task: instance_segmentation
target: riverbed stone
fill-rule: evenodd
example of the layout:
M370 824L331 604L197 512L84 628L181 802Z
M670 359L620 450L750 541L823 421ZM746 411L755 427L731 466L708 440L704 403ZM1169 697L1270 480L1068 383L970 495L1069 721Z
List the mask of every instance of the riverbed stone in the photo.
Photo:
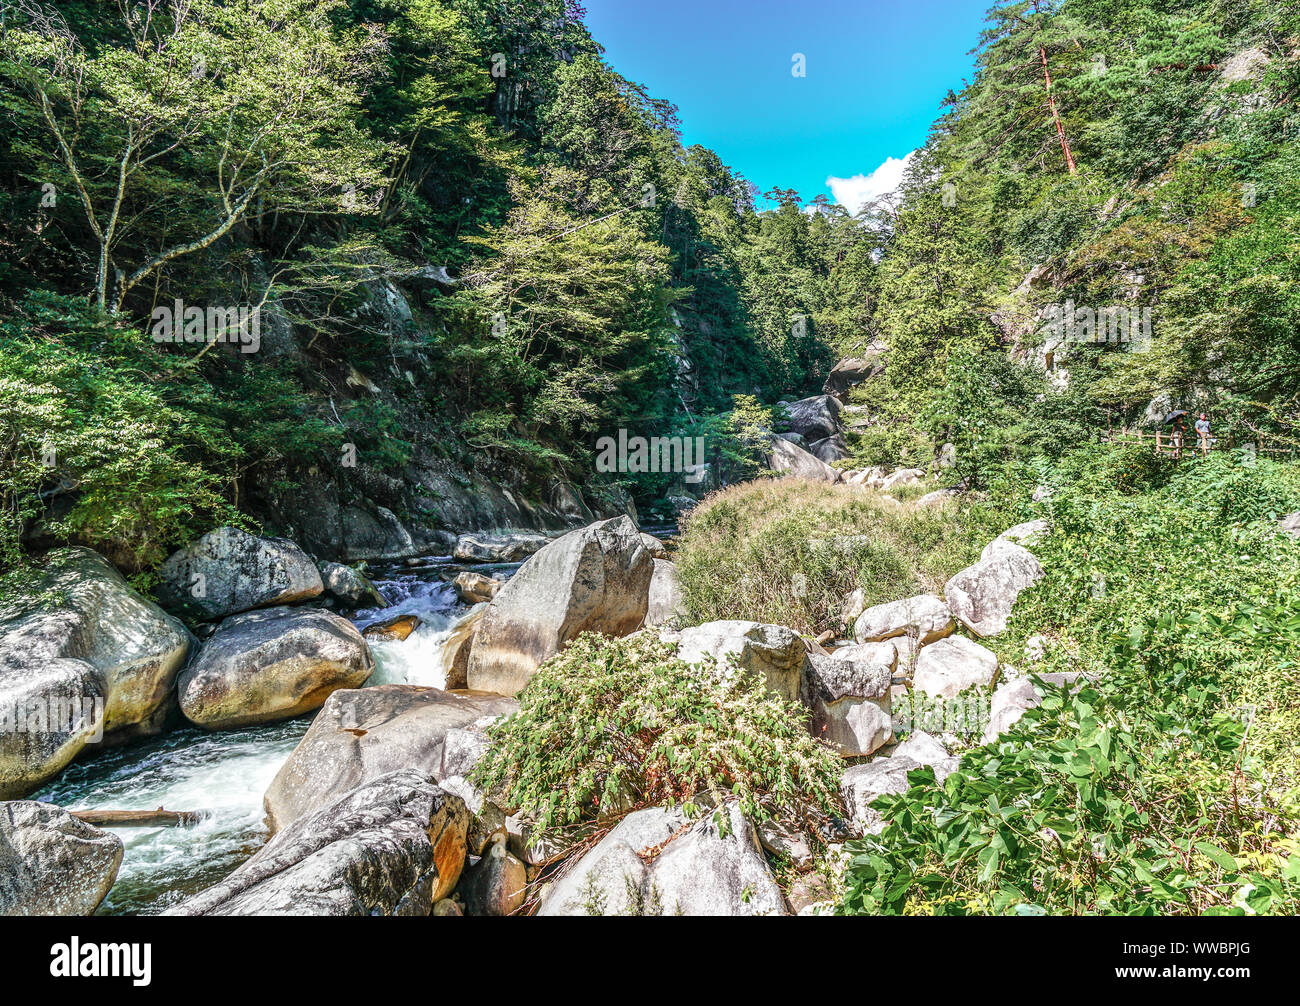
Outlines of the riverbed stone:
M499 696L457 694L433 688L394 684L336 691L327 699L308 730L268 787L263 800L271 830L279 830L325 805L356 786L400 768L414 767L440 781L453 773L443 766L444 743L450 731L470 726L485 718L512 713L519 707L513 700Z
M998 539L986 547L979 562L961 571L949 580L945 588L945 595L950 609L968 630L980 637L994 637L1005 630L1020 593L1041 579L1044 573L1037 559L1023 546L1013 541Z
M789 627L742 620L720 620L685 628L676 637L678 655L684 662L696 664L711 656L724 680L733 677L727 669L729 659L734 658L738 675L755 677L787 701L797 701L800 697L808 649L799 635Z
M639 629L645 618L654 563L632 519L625 516L588 525L553 541L528 559L490 602L476 632L469 658L467 682L469 688L512 696L522 689L539 665L584 631L620 638Z
M854 659L853 652L845 657L846 646L832 656L808 655L801 699L811 713L809 724L810 732L830 744L844 757L856 757L870 754L892 740L891 694L892 667L880 660Z
M163 606L201 620L216 620L229 615L254 609L287 604L319 596L325 590L321 574L315 563L295 544L287 539L259 537L237 528L227 526L212 531L170 556L159 570L158 596Z
M484 603L490 601L503 585L503 581L470 571L463 571L458 573L452 582L453 587L462 603L471 604Z
M913 597L872 606L861 613L854 624L854 637L856 642L879 642L902 635L914 636L920 645L930 644L948 636L955 630L956 622L952 612L943 600L932 594L921 594Z
M998 667L998 658L993 652L962 636L952 636L922 648L917 658L912 687L931 696L951 699L970 688L985 687L993 681Z
M477 864L466 870L460 885L460 892L463 897L467 914L471 916L509 916L522 907L527 895L527 869L524 863L507 850L504 833L486 846Z
M0 608L0 799L30 794L69 763L87 744L108 743L159 733L175 710L175 679L197 643L181 622L135 592L106 559L87 548L75 547L51 551L23 594Z
M339 563L323 562L318 565L326 594L350 608L355 609L370 607L382 608L388 603L373 582L353 568Z
M456 886L466 861L469 814L461 798L445 793L429 775L408 767L365 782L277 832L260 851L221 882L166 913L170 915L211 915L424 916Z
M547 536L533 533L508 533L495 535L478 533L460 535L453 553L453 558L460 562L495 563L521 562L536 553L552 541Z
M280 607L234 615L224 620L177 681L181 710L192 723L210 729L227 729L291 718L320 707L333 690L360 687L375 669L369 646L353 625L344 618L324 610Z
M772 876L753 827L733 801L720 808L726 828L720 829L712 811L691 822L679 809L653 808L629 814L543 894L538 915L660 915L743 916L788 914L783 897Z
M123 859L123 842L113 834L80 821L65 810L51 804L25 800L0 802L0 916L91 916L112 887Z

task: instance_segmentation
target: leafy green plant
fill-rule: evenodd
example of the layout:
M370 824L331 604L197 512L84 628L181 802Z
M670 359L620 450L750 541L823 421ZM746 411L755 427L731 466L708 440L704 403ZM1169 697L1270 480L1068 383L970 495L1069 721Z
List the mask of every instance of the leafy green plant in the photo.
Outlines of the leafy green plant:
M612 640L586 633L541 666L520 695L520 710L490 729L491 747L474 771L474 781L532 817L539 834L653 805L681 804L691 813L700 799L737 798L743 811L756 821L776 816L812 825L836 809L839 759L828 746L807 734L807 712L768 691L764 683L745 678L723 684L713 666L692 666L676 658L673 648L649 636Z

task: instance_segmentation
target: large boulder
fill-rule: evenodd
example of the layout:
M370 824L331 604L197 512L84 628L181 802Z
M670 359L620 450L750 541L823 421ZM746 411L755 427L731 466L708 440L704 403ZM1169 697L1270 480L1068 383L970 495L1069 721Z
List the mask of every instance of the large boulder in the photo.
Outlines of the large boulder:
M87 744L158 733L175 709L174 681L196 642L182 624L131 589L107 560L86 548L67 548L51 553L25 593L0 608L0 799L29 794L67 765Z
M460 535L453 553L453 558L460 562L499 563L521 562L544 548L552 540L544 535L532 533L510 533L495 535L477 533Z
M324 587L320 572L315 563L293 542L280 538L261 538L234 527L223 527L210 532L169 557L159 571L161 581L157 591L160 600L165 606L203 620L215 620L231 614L308 599L322 594Z
M718 670L726 676L729 657L734 658L738 673L764 681L770 689L788 701L797 701L800 697L808 651L801 637L789 627L739 620L724 620L705 623L682 630L677 637L678 656L688 663L700 663L706 656L714 658Z
M952 636L920 649L916 662L913 685L916 690L935 697L953 698L969 688L987 686L994 680L998 666L997 655L965 637Z
M455 694L438 689L395 684L337 691L330 695L300 742L282 766L264 795L264 804L272 830L279 830L328 804L355 787L401 768L414 768L444 783L444 744L450 731L470 726L483 718L513 713L518 703L500 696Z
M892 665L879 660L846 658L845 651L853 647L837 650L834 656L810 655L803 687L803 702L811 711L810 732L834 746L844 758L868 755L892 740L891 693ZM893 653L886 644L865 644L881 646Z
M231 616L224 620L177 682L181 710L191 722L208 729L226 729L291 718L320 707L335 689L360 687L371 675L375 664L368 644L350 622L325 610L280 607Z
M791 403L786 403L790 431L800 434L811 443L833 436L840 432L839 423L839 416L842 406L837 399L829 395L821 395L807 398Z
M919 644L924 646L951 635L957 625L952 612L942 599L933 594L924 594L905 599L876 605L865 610L857 618L854 624L854 637L857 642L878 642L898 636L915 636Z
M388 602L371 581L351 567L338 563L324 562L319 565L319 569L326 594L350 608L355 609L366 607L385 607Z
M1057 672L1024 677L1005 683L995 690L990 703L989 720L981 740L985 744L990 743L1016 723L1028 710L1042 704L1042 695L1034 678L1058 687L1068 684L1072 684L1081 677L1081 672Z
M339 511L342 539L341 557L347 562L366 560L393 560L407 558L420 554L424 548L391 510L377 505L372 508L349 505L341 507Z
M849 453L844 437L840 434L836 434L813 443L808 448L809 452L822 461L828 464L847 457Z
M772 449L769 459L769 466L771 470L796 477L833 484L840 480L840 474L825 462L787 439L774 437L771 444Z
M424 916L456 886L464 866L469 815L461 798L444 793L425 773L406 768L368 781L274 835L263 848L224 880L166 913L170 915L215 915Z
M654 808L629 814L543 894L538 915L646 915L741 916L788 914L780 891L772 877L754 828L733 802L719 810L727 826L720 829L713 813L707 812L692 824L679 809Z
M1050 527L1049 521L1042 519L1035 519L1014 526L1005 531L986 546L980 556L984 558L998 551L998 543L1013 543L1027 547L1040 543L1046 536Z
M1011 540L997 539L984 549L980 561L956 574L946 585L945 590L948 605L959 620L973 633L981 637L995 636L1004 631L1019 594L1043 576L1042 566L1027 549Z
M1294 539L1300 540L1300 510L1299 511L1286 515L1279 520L1278 525L1280 531L1288 535Z
M116 836L78 820L62 808L49 804L23 800L0 803L0 916L90 916L111 889L123 858L123 844Z
M909 787L907 773L921 766L911 757L875 757L870 762L854 765L846 769L842 776L840 785L841 797L848 812L848 822L856 835L879 834L885 827L885 820L879 811L870 805L881 795L905 793Z
M656 558L649 588L645 626L656 627L681 616L684 610L684 600L678 577L676 564L669 560Z
M886 370L883 347L877 342L863 356L842 359L836 363L828 375L822 390L824 394L833 396L842 402L847 400L849 391L854 387L878 376Z
M524 686L540 664L581 633L591 631L619 638L638 630L645 618L654 563L633 521L626 515L571 532L547 545L526 561L491 601L479 625L469 658L467 682L471 689L513 696Z

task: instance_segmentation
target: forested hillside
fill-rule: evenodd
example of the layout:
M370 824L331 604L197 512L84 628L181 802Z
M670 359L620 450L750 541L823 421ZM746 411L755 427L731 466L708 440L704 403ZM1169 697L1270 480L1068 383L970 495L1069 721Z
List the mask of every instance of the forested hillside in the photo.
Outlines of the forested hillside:
M478 476L545 505L573 484L598 507L614 487L591 464L597 438L623 428L661 436L691 432L740 393L768 398L817 389L838 344L851 351L863 335L872 262L863 231L840 209L805 216L792 192L773 192L759 215L754 188L707 149L682 147L674 108L608 67L573 2L428 0L42 4L20 0L3 4L0 93L6 125L0 160L0 270L3 551L7 566L20 555L19 538L79 540L108 550L122 566L147 569L190 534L245 513L289 531L320 523L295 496L308 494L432 526L511 524L509 509L449 513L439 499L485 488ZM259 344L156 341L155 310L261 307ZM644 498L664 490L664 479L637 489Z
M873 283L872 327L890 346L888 374L858 396L880 420L862 448L863 460L894 461L903 450L919 460L946 436L958 443L969 474L1010 449L1053 454L1108 425L1162 419L1166 410L1212 411L1215 431L1243 443L1271 434L1294 446L1300 378L1295 241L1300 114L1295 106L1300 60L1300 15L1292 5L1244 2L1171 2L1164 0L995 3L977 51L977 74L963 89L950 92L927 144L914 157L901 194L869 215L888 231L887 250ZM1148 341L1128 341L1089 320L1115 308L1149 312ZM1048 324L1053 306L1080 319L1073 339ZM1050 372L1047 398L1032 373Z

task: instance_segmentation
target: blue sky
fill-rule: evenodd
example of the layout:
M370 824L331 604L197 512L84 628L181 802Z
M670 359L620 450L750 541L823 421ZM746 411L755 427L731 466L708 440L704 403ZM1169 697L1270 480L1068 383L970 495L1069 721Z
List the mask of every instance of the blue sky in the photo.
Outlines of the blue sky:
M807 201L823 191L849 206L868 195L891 190L902 170L898 160L923 143L948 89L958 90L974 65L969 52L977 42L988 0L585 0L588 24L616 71L679 105L685 143L710 146L731 166L765 191L777 185L798 190ZM806 77L796 79L791 72L795 52L806 56Z

